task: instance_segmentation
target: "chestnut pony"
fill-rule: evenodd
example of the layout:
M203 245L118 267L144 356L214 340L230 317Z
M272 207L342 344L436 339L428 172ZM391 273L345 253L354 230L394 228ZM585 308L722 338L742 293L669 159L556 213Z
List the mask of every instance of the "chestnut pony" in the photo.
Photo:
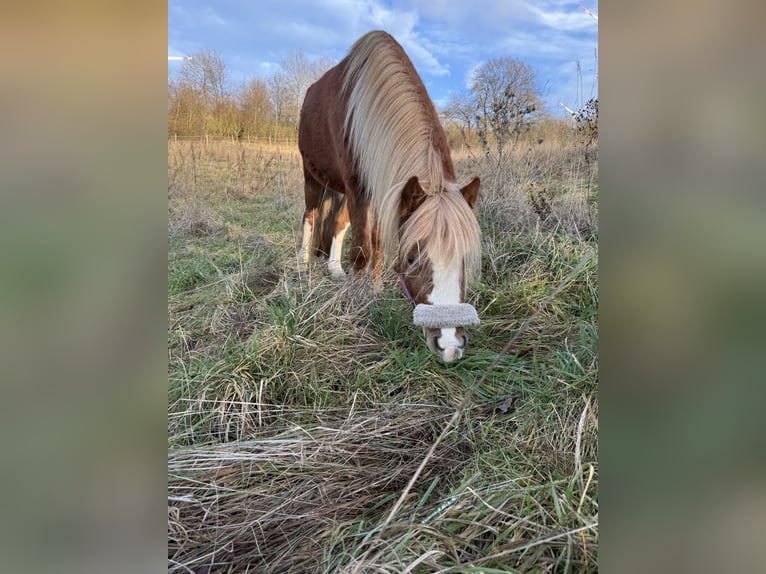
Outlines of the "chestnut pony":
M379 284L383 265L391 265L399 275L404 294L414 303L413 322L422 327L429 348L446 362L462 358L467 341L464 327L478 324L477 310L464 302L466 281L478 273L481 259L480 230L474 211L479 191L478 177L463 187L458 184L443 128L420 77L402 47L387 32L372 31L357 40L346 57L309 88L302 107L299 128L299 146L303 162L306 209L302 220L303 234L299 258L307 264L311 253L328 256L330 273L342 276L341 253L344 236L351 227L350 264L355 275L366 275Z

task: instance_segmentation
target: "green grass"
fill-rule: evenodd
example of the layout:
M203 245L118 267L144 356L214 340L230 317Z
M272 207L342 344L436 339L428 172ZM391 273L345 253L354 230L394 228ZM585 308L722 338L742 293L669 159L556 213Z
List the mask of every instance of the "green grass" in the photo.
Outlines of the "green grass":
M598 528L597 414L598 336L597 256L531 320L508 354L489 369L509 340L587 254L597 249L597 164L581 161L581 150L569 147L530 159L529 151L498 167L467 161L457 164L461 181L478 172L482 177L479 214L483 235L482 277L468 291L468 301L477 307L483 323L470 331L466 358L445 366L428 351L419 329L411 325L411 309L390 277L380 294L352 281L334 281L318 261L304 271L296 262L302 199L301 170L295 156L273 157L235 145L169 144L168 368L169 570L183 572L209 567L215 572L350 572L359 564L359 572L577 572L597 570ZM380 529L411 478L443 430L448 430L386 529ZM548 189L552 213L542 219L524 189L529 183ZM455 427L447 425L468 392L470 397Z

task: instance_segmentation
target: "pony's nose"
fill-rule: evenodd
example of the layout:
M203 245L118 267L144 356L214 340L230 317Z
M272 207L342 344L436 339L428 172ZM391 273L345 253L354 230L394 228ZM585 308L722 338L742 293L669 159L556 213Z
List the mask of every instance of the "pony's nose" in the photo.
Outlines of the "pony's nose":
M467 337L463 334L457 338L446 336L442 333L433 335L430 340L432 350L445 362L451 362L462 358L464 354L464 350L467 343ZM443 344L439 344L441 339Z
M446 363L461 359L463 356L463 348L454 346L450 346L441 351L441 356L442 360Z

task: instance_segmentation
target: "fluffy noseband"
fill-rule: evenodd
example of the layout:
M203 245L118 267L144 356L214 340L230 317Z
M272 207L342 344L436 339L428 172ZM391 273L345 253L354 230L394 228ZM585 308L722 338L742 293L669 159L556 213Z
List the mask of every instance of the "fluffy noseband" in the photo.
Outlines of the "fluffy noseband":
M480 321L476 309L470 304L460 303L462 304L440 305L420 304L416 305L413 311L413 321L415 325L428 328L450 328L462 326L472 326L479 325Z

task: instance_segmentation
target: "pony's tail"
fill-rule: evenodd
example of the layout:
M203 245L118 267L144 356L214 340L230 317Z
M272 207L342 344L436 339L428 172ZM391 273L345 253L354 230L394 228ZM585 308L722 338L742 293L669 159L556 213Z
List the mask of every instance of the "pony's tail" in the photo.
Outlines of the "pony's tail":
M344 208L345 196L342 194L325 188L323 195L317 214L317 218L315 223L311 241L311 248L314 255L317 256L329 257L332 242L336 227L336 223Z

